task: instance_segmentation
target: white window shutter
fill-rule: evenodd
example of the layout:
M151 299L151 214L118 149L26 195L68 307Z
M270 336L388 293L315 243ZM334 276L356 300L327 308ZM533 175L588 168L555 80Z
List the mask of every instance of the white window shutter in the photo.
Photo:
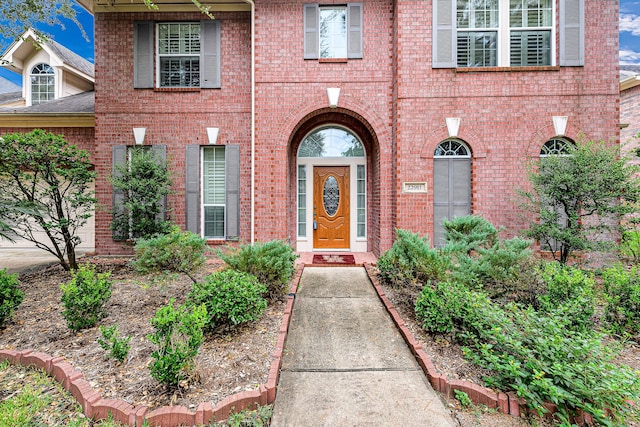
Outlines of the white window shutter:
M363 19L362 21L363 13L363 8L362 3L349 3L347 6L347 17L348 39L348 48L347 57L351 59L359 59L363 57Z
M134 21L134 44L133 49L134 61L134 88L153 88L154 76L154 25L153 21Z
M584 66L584 59L585 25L584 0L560 0L560 9L559 14L560 18L559 29L559 36L560 42L559 53L559 57L560 66Z
M432 68L456 68L456 15L456 2L451 0L433 0L432 54Z
M200 88L221 88L221 72L220 49L220 21L214 20L202 20L200 29L201 42Z
M319 59L319 9L318 4L304 4L303 7L304 45L304 59Z

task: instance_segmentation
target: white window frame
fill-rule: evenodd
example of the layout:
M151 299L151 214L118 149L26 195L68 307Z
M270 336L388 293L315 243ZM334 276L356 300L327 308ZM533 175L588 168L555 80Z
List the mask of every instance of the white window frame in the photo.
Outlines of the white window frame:
M56 99L56 73L54 68L50 64L42 62L39 62L31 67L29 74L29 90L30 94L29 99L29 105L36 105L51 101ZM39 87L48 86L52 90L48 90L46 93L52 96L46 100L39 99L38 102L34 103L34 79L39 80L43 78L53 78L53 82L50 84L44 84L38 83L37 86ZM49 73L34 73L34 69L38 67L47 67L52 71ZM40 94L44 92L36 92Z
M200 152L200 163L201 161L200 170L202 171L200 175L201 208L201 212L200 216L201 220L200 228L202 237L208 240L226 240L226 220L227 216L226 195L226 167L227 169L226 160L226 151L224 145L212 145L208 146L202 146ZM225 196L225 204L217 203L205 203L205 150L223 151L224 155L224 162L223 160L224 169L222 175L224 179L223 192ZM208 236L206 233L206 229L205 225L206 221L206 207L223 207L223 217L222 221L223 225L223 231L222 235L216 236Z
M347 20L347 15L348 11L346 5L323 5L318 8L319 17L318 20L320 27L318 31L318 50L320 59L340 59L348 57L348 32L349 30ZM327 10L338 11L342 11L344 18L344 33L342 41L344 45L344 55L328 56L322 56L322 42L323 38L321 29L323 20L322 16L322 12Z
M182 22L160 22L156 23L155 33L156 53L156 80L158 88L199 88L202 86L200 69L203 65L201 60L202 40L202 27L199 22L187 21ZM199 41L199 48L197 53L175 53L160 54L160 26L163 25L189 25L198 27ZM197 59L199 64L197 73L198 83L197 85L162 85L162 81L161 77L162 73L162 58L171 58L173 57L178 58L188 58L186 57Z
M456 40L458 39L457 34L464 32L497 32L496 42L497 44L497 64L488 66L506 67L510 67L511 49L511 31L550 31L550 42L551 46L550 59L550 64L545 66L556 66L556 36L557 32L556 9L556 0L551 1L552 8L551 15L551 26L539 27L510 27L510 0L498 0L499 21L497 28L456 28ZM467 65L455 65L459 68L467 68ZM482 68L482 66L472 67L477 68ZM456 11L457 18L457 8L455 5Z

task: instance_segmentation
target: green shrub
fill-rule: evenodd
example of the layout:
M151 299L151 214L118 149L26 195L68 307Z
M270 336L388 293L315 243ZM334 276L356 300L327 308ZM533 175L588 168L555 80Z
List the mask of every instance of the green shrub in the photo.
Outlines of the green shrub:
M129 343L131 338L130 336L123 338L119 338L118 328L116 324L109 327L101 326L99 327L102 337L97 339L98 344L105 350L109 352L109 357L113 358L122 363L127 357L130 347Z
M556 262L546 264L542 272L542 277L546 285L546 292L538 297L539 307L542 312L563 316L570 320L570 326L579 329L591 329L591 319L595 312L594 279L586 275L582 270L563 265Z
M620 335L629 334L636 336L640 334L640 269L637 265L628 270L619 264L608 269L603 272L603 283L606 301L605 310L605 320L611 328L613 332Z
M448 257L431 248L428 239L402 229L396 229L396 239L392 247L379 258L377 265L381 281L392 286L404 286L417 284L422 285L430 281L436 282L445 278L450 264Z
M447 243L453 245L461 251L469 253L480 248L490 248L496 243L498 236L498 231L493 224L482 217L471 215L461 217L457 217L452 220L446 220L443 222L444 234Z
M229 269L208 275L203 282L194 284L187 298L188 304L206 306L207 312L206 328L211 329L223 325L230 326L257 320L267 307L267 302L262 296L266 291L266 287L258 281L256 277L250 274Z
M110 273L96 273L94 268L88 265L81 265L72 275L71 281L61 286L62 294L62 302L65 308L62 313L70 330L76 331L95 326L97 322L106 316L106 311L104 307L111 295L112 291L112 284L109 279Z
M530 249L530 241L516 238L507 240L497 240L491 247L479 247L470 254L462 253L458 254L457 263L452 272L453 277L471 288L485 291L492 300L515 301L526 304L533 302L543 286L538 271L538 262Z
M135 247L135 258L132 264L140 273L145 274L151 273L162 274L182 273L188 276L193 282L197 282L195 274L205 263L204 253L206 248L206 240L190 232L181 232L178 226L173 226L168 234L149 239L138 240Z
M455 282L438 282L437 284L429 283L422 288L421 292L416 300L415 309L416 318L427 332L436 333L455 333L460 326L460 316L463 310L463 306L467 303L469 298L468 293L470 292L466 287Z
M16 274L8 274L5 268L4 270L0 270L0 327L9 319L10 319L15 309L20 305L23 300L24 296L22 292L19 288L19 282Z
M254 410L245 410L238 413L230 414L228 419L222 424L231 427L261 427L269 425L273 412L271 405L266 405L264 406L259 406Z
M158 309L150 322L156 331L152 334L148 335L148 339L158 347L151 355L154 360L149 366L151 376L158 381L169 386L176 386L192 372L195 367L194 360L198 352L203 339L203 328L207 319L207 311L204 305L188 308L184 305L174 307L174 299L170 299L169 304Z
M285 242L277 240L261 243L256 243L252 245L241 245L238 250L227 253L219 252L219 256L234 270L251 274L267 287L268 298L279 298L285 295L288 290L287 287L295 270L295 259L297 258L291 246Z
M487 323L483 329L467 336L467 346L464 350L466 357L479 366L492 371L492 376L486 379L488 385L503 390L514 390L518 396L524 398L528 406L540 414L545 413L544 402L550 402L558 405L558 412L553 416L564 426L571 426L570 419L580 409L592 415L598 425L622 427L632 420L638 420L639 413L633 402L640 398L640 376L630 368L613 363L616 352L613 347L603 342L603 336L590 331L571 330L569 318L552 314L539 314L531 308L523 310L512 304L508 309L509 323L503 326Z

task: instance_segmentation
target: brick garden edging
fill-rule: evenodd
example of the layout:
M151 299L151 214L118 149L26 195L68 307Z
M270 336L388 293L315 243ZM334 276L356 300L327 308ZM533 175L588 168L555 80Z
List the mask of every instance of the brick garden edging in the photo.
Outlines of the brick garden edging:
M40 369L60 383L79 403L85 416L96 421L111 417L115 421L132 426L141 427L146 421L150 426L171 427L208 424L228 419L230 414L247 409L254 409L259 405L267 405L275 402L276 390L282 361L282 357L295 297L304 266L301 264L292 279L285 309L267 381L259 386L258 390L240 392L225 398L214 407L210 402L200 403L194 412L183 406L165 406L150 411L147 406L134 406L120 399L103 399L101 395L92 388L81 372L77 370L61 357L53 357L45 353L28 350L19 351L13 350L0 350L0 362L7 360L12 364Z
M513 392L506 393L502 392L497 392L469 381L462 380L448 379L447 375L438 372L429 357L407 327L395 308L384 292L374 273L373 266L365 262L364 267L379 297L428 379L434 390L440 393L448 399L454 398L454 390L458 390L466 393L474 404L481 404L509 415L518 417L527 413L528 409L525 404L524 400L520 398ZM579 425L592 424L593 420L589 414L581 413L574 421ZM550 415L557 411L557 407L551 403L546 405Z

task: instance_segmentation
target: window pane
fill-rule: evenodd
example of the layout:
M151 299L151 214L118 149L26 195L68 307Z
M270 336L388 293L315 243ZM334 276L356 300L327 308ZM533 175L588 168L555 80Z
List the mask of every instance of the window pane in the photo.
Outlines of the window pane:
M199 57L160 57L160 87L199 87L200 69L200 64Z
M542 27L550 27L552 24L552 5L551 0L510 0L510 25L512 28L517 27L523 28Z
M366 237L366 190L365 165L357 165L357 237Z
M469 29L484 28L497 28L499 24L499 17L498 0L457 0L457 28Z
M306 195L306 165L299 165L298 168L298 236L302 237L306 237L306 202L307 204Z
M459 67L472 67L493 66L497 66L497 32L458 32L457 45L457 62Z
M322 128L314 131L307 136L301 144L298 153L298 157L365 157L365 152L362 144L355 135L348 131L340 128Z
M198 87L200 83L200 23L165 23L158 25L158 45L159 61L160 87Z
M346 18L346 8L340 8L336 9L332 8L322 8L320 11L320 58L347 58L347 41Z
M207 147L203 148L203 203L206 205L224 205L226 201L226 185L225 157L224 147Z
M204 207L204 230L205 238L224 238L224 206L215 206L211 207Z
M538 66L551 65L551 31L512 31L510 39L511 41L511 50L510 54L511 66Z

